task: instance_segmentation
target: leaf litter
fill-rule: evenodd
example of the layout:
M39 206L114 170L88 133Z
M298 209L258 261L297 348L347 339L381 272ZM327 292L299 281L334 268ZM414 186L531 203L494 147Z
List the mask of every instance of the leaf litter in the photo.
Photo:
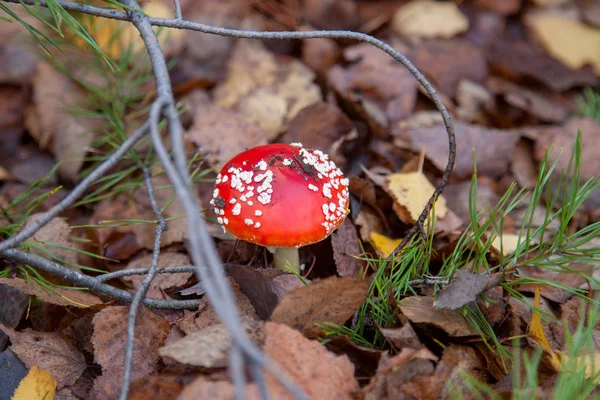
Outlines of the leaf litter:
M500 215L493 209L514 180L517 189L533 189L547 149L564 150L550 179L558 183L579 129L583 137L580 176L583 181L598 176L596 141L600 127L597 115L579 115L582 88L598 89L597 7L589 1L487 1L462 2L337 0L324 4L267 1L243 7L229 2L181 2L185 18L237 28L269 29L352 28L377 35L408 56L439 91L454 121L458 148L451 182L435 204L434 236L429 243L427 226L394 262L386 261L415 223L447 164L448 146L445 128L432 102L406 69L372 46L331 39L278 42L215 37L176 29L159 35L167 57L175 63L170 75L182 106L187 156L202 156L190 166L212 235L224 260L236 303L254 341L313 398L448 398L473 396L466 375L502 394L512 396L515 367L505 352L529 354L542 347L538 393L547 394L565 368L582 368L590 380L598 349L570 354L562 321L575 333L586 306L578 301L596 290L597 261L593 256L571 264L560 258L580 248L543 258L546 266L524 265L523 257L513 260L514 268L502 263L524 248L521 222L530 218L533 229L544 229L547 241L557 239L559 228L574 232L598 222L600 203L597 189L564 228L556 218L544 225L557 206L547 193L531 216L526 202ZM94 143L114 130L88 100L90 86L98 85L110 97L105 74L78 64L86 50L78 43L59 57L70 77L31 49L19 24L0 21L0 58L6 67L0 74L0 234L4 240L13 225L28 225L63 197L105 150ZM220 232L209 207L216 170L235 154L253 146L275 142L296 142L326 151L351 179L350 217L325 242L301 248L302 275L285 274L270 268L271 254L256 246L236 242ZM112 305L110 298L60 287L69 283L44 273L32 280L30 267L0 260L0 318L0 356L12 351L30 371L21 384L34 390L55 387L62 398L116 398L122 379L128 307ZM197 310L141 310L136 326L131 398L233 398L235 392L225 370L231 339L192 273L158 274L147 295L164 299L199 298ZM144 186L118 178L119 190L61 214L32 238L29 252L73 268L89 267L112 271L149 267L154 243L154 215ZM161 169L150 165L158 202L170 224L163 236L159 268L190 265L184 212ZM95 27L84 22L103 49L115 57L126 58L126 47L140 52L129 68L139 71L149 66L141 41L130 23L109 21ZM131 81L115 105L129 96L147 97L124 106L128 133L155 92L152 84L140 86ZM60 162L58 173L34 188L33 197L61 188L38 206L14 216L22 192L47 175L54 162ZM461 239L474 232L473 213L490 223L480 237L461 248ZM150 16L172 16L172 3L157 1L142 5ZM130 275L108 283L130 291L138 287L144 275ZM269 373L265 380L273 398L291 398ZM252 377L245 388L248 399L261 397ZM432 251L427 267L413 254ZM46 28L29 14L18 14L41 30ZM113 174L133 165L128 158L113 168ZM473 191L474 155L477 161L477 197ZM113 42L109 35L118 25L124 32ZM533 239L532 264L540 257ZM136 150L141 154L149 147L144 143ZM490 234L501 226L503 235Z

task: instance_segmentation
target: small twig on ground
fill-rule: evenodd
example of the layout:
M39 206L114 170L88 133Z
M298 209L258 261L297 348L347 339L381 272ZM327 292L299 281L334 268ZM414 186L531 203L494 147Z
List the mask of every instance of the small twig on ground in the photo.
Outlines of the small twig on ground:
M150 171L146 165L142 164L140 166L143 172L145 185L150 204L158 223L155 230L155 237L151 265L145 278L136 291L131 303L128 316L127 339L125 353L123 381L120 398L122 400L127 400L131 377L131 372L135 338L135 324L139 307L146 295L152 281L157 274L159 256L160 254L162 233L168 230L168 225L163 216L157 204L151 179L151 175ZM151 126L158 125L159 119L160 109L151 111L149 121Z
M148 273L150 269L148 268L138 268L134 269L122 270L102 275L96 277L94 278L101 282L105 282L109 280L116 279L127 276L136 275L144 275ZM157 270L157 274L178 273L186 273L195 272L195 266L180 266L178 267L170 267L164 268Z
M35 268L46 272L63 279L76 286L89 288L92 292L105 295L122 303L131 303L133 295L127 292L102 283L103 282L93 277L88 276L53 262L29 253L18 250L13 249L0 252L0 256L15 262L29 265ZM169 300L148 298L144 300L144 304L151 308L174 309L197 309L200 304L198 300Z

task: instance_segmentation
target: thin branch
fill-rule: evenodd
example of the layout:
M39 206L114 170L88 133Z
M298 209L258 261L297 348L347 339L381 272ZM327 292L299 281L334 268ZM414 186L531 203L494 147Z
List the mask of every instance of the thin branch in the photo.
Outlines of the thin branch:
M183 19L182 14L181 5L179 0L174 0L175 9L175 13L176 19L181 20Z
M162 233L169 228L159 208L155 197L154 190L151 180L151 174L147 166L142 163L141 167L144 174L144 180L148 197L153 211L158 221L155 232L155 237L151 265L145 278L138 288L132 300L128 316L127 339L125 353L123 382L120 396L120 400L127 400L131 377L132 362L134 349L135 335L135 326L139 307L148 292L151 283L157 274L159 256L160 254ZM160 105L157 109L155 102L150 112L149 121L152 126L158 125L160 114Z
M104 284L98 279L80 273L35 255L18 250L13 249L0 252L0 256L12 261L29 265L63 279L77 286L89 288L92 292L105 295L122 303L132 303L133 295L128 292ZM151 308L174 309L197 309L200 303L198 300L169 300L148 298L144 300L144 304Z
M95 277L98 281L102 282L127 276L136 275L144 275L148 273L150 269L148 268L138 268L136 269L130 269L122 270L102 275ZM170 267L164 268L157 270L157 274L189 273L191 272L195 272L195 266L180 266L178 267Z

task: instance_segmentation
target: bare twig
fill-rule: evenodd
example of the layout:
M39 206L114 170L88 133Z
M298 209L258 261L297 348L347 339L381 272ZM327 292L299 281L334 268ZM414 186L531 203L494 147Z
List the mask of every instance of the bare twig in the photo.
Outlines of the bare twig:
M0 256L12 261L29 265L63 279L77 286L85 287L89 288L92 292L102 294L123 303L131 303L133 296L127 292L104 284L99 280L93 277L88 276L32 254L17 250L13 249L0 252ZM150 298L144 300L144 304L152 308L175 309L197 309L199 305L199 300L174 300L154 299Z
M130 269L122 270L102 275L95 277L95 279L101 282L106 282L106 281L132 275L144 275L149 272L149 268L138 268L136 269ZM195 272L195 266L180 266L178 267L170 267L164 268L157 270L157 274L184 273Z
M181 20L183 19L182 14L181 5L179 0L174 0L175 12L176 19Z
M143 172L145 185L150 204L158 223L155 230L155 237L151 265L145 278L138 288L132 300L128 316L127 339L125 353L123 382L120 396L120 400L127 400L131 377L131 372L135 338L135 326L138 310L150 287L151 282L157 274L162 233L168 230L168 226L157 204L151 179L151 175L150 171L146 165L142 164L140 166ZM152 126L157 126L159 122L160 108L153 107L150 112L149 121Z

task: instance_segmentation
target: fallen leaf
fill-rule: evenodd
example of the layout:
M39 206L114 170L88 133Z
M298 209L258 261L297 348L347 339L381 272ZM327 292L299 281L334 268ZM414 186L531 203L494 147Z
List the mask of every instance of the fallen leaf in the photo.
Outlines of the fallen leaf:
M9 336L12 344L10 348L29 369L35 366L50 372L56 381L57 389L72 385L76 381L86 368L87 364L83 355L77 348L63 336L54 332L37 332L30 329L26 329L20 332L14 330L6 327L0 324L0 328Z
M366 267L366 263L356 258L362 254L359 244L359 240L355 228L350 219L346 219L336 230L332 235L331 240L337 272L339 276L346 277L358 278L361 273Z
M253 306L261 320L267 320L270 316L279 301L271 282L264 274L250 266L235 264L228 264L226 268L228 275L232 277L238 284L242 292L248 299Z
M158 294L163 290L167 290L176 287L183 287L193 275L192 271L184 273L171 273L159 274L155 276L150 285L148 297L153 297ZM174 267L187 266L191 265L191 261L187 255L179 253L165 251L160 253L158 260L158 269L162 269L170 267ZM152 258L152 254L147 254L131 261L124 270L143 268L150 268ZM132 275L121 278L125 281L132 283L134 289L138 289L146 275Z
M298 11L307 22L319 29L336 30L334 29L348 30L357 29L358 25L360 21L357 14L357 4L351 0L334 0L326 2L319 0L307 0L302 3L297 3L302 5Z
M325 345L327 349L336 354L341 355L346 355L355 367L355 377L370 378L374 376L377 368L378 363L381 357L386 351L369 347L357 345L346 335L339 335L328 337Z
M402 241L400 238L396 239L392 239L382 234L375 232L370 232L370 241L381 256L387 259Z
M600 29L593 28L578 21L573 19L551 14L539 14L527 19L528 27L539 40L551 56L557 58L570 68L576 70L587 64L591 65L597 75L600 75L600 35Z
M267 322L265 326L266 338L264 348L265 355L276 362L281 369L312 399L351 399L360 390L354 375L354 366L345 355L336 355L330 352L318 341L307 339L299 332L285 325L271 322ZM294 399L272 374L266 373L265 381L272 398L281 399ZM256 390L254 399L261 398Z
M317 39L309 39L303 41L302 50L302 61L314 71L321 73L325 73L327 69L333 66L341 56L341 51L339 46L335 40L326 38L319 38Z
M437 293L437 300L433 303L434 307L443 308L447 308L455 310L477 299L478 295L499 284L503 277L501 273L491 274L484 273L482 274L475 274L465 270L457 270L455 275L449 285Z
M185 376L179 376L176 374L162 374L158 375L154 374L140 379L132 383L128 396L128 400L164 399L177 399L182 390L185 383L192 380L192 378Z
M51 374L43 369L41 369L34 365L26 376L21 382L11 398L11 400L40 400L53 399L56 391L57 383Z
M417 84L411 74L402 66L386 54L368 44L360 44L344 49L344 57L349 64L346 68L337 64L328 70L327 75L329 82L340 96L350 104L360 103L364 111L379 125L383 127L387 126L387 120L396 121L409 115L415 106L417 94Z
M463 182L449 183L444 190L443 194L446 199L446 203L448 208L458 215L458 217L466 221L470 221L471 217L471 212L469 208L470 200L470 189L472 182L469 180ZM478 214L481 213L483 219L488 218L490 212L498 203L499 197L495 192L492 180L485 178L481 178L477 180L477 196L475 204L475 208Z
M222 368L227 366L228 359L231 346L231 336L226 326L220 323L189 334L183 338L173 343L166 345L158 350L160 356L172 358L181 363L208 368ZM259 344L264 343L264 330L263 323L259 321L245 319L242 323L242 327L244 331L251 340Z
M474 171L473 166L473 150L475 151L477 162L477 171L479 176L498 177L504 175L509 165L511 153L520 137L517 131L490 129L483 126L470 124L455 120L454 124L457 144L456 161L453 173L454 177L471 177ZM409 143L416 149L424 149L426 155L439 170L444 171L448 158L448 143L447 134L443 125L435 125L435 126L411 129L395 132L397 136Z
M600 124L592 118L572 118L561 126L555 126L539 129L540 134L535 144L535 158L539 163L545 156L547 151L553 146L554 150L549 158L549 165L551 165L558 159L556 167L553 172L554 179L559 178L562 170L567 170L569 163L569 159L568 155L572 149L579 131L581 131L583 144L581 158L581 178L582 182L586 181L595 177L600 169L600 160L596 148L590 144L594 143L600 135ZM563 155L559 157L559 152L562 150Z
M62 218L54 217L51 221L36 232L30 240L42 248L40 249L32 248L31 252L43 258L48 258L49 254L67 266L70 264L76 264L78 259L78 254L75 250L75 244L70 241L71 231L69 226ZM43 215L43 213L37 213L29 216L25 222L24 227L28 227Z
M194 123L185 135L186 140L194 144L209 154L208 158L216 172L219 171L226 162L239 153L249 148L268 143L269 136L255 124L244 118L240 113L211 104L202 105L193 112L196 116Z
M233 385L228 381L212 381L203 376L200 376L193 382L185 387L181 392L177 398L179 400L196 400L201 399L224 400L234 400L235 391Z
M523 238L516 234L503 233L501 236L496 236L492 242L492 248L506 256L514 252L518 247L523 240Z
M91 397L102 398L113 398L118 397L123 379L125 350L127 341L127 331L129 306L112 306L104 309L97 313L93 319L94 330L91 341L94 347L94 359L102 368L102 376L96 378L92 390ZM140 306L135 326L135 337L131 375L132 381L148 375L154 372L158 358L158 350L169 331L170 327L169 323L148 310L145 306Z
M462 315L457 310L444 310L435 308L433 298L422 296L411 296L401 301L399 306L401 311L413 324L418 323L423 323L435 326L445 331L451 336L459 337L477 335L476 331L470 326Z
M277 296L278 300L278 303L291 291L298 288L306 286L306 285L298 276L291 274L285 274L285 273L274 277L271 281L273 290Z
M517 183L523 188L533 190L536 184L538 174L533 155L533 146L524 139L521 139L517 144L513 151L511 163L511 171Z
M308 336L318 335L321 330L315 324L328 322L342 325L352 316L360 304L365 300L368 293L369 284L367 280L357 280L350 278L340 278L333 277L319 281L314 281L310 285L291 291L277 306L271 316L271 321L285 324L299 330Z
M193 332L212 326L220 324L221 320L216 313L212 305L205 295L200 301L198 310L194 311L184 310L184 318L175 321L175 324L184 332L189 335ZM239 285L230 276L227 279L233 293L235 304L242 319L256 320L260 319L254 307L248 298L241 290Z
M459 83L462 79L467 79L473 82L482 83L487 77L489 73L488 67L482 48L463 39L453 39L451 40L431 40L425 41L410 51L411 60L423 73L431 79L434 86L443 94L450 97L455 97Z
M379 330L384 337L390 342L392 343L396 351L401 351L406 348L416 350L418 350L422 345L415 332L411 324L407 321L402 327L398 328L379 328Z
M286 133L282 136L281 141L285 143L292 143L296 142L301 143L307 148L320 149L329 153L335 143L339 140L350 134L355 128L350 119L337 107L328 103L319 102L306 107L302 110L289 122Z
M600 28L600 4L593 0L586 0L580 5L581 9L581 16L584 21L588 24L596 28Z
M394 209L400 220L406 223L415 223L425 207L428 201L435 191L434 187L422 172L410 172L408 173L395 173L388 175L385 179L387 187L387 191L394 199L396 203ZM448 211L445 198L440 195L437 199L433 209L435 212L435 219L441 219L445 217Z
M392 27L396 33L400 35L427 38L450 38L467 30L469 26L469 20L459 9L457 5L453 2L448 1L440 2L426 0L422 1L412 1L400 7L395 13L392 20Z
M563 270L557 267L552 269L539 267L529 266L519 267L517 271L523 277L554 282L564 287L568 287L575 289L582 287L588 288L588 280L586 276L590 277L594 271L593 266L585 263L569 263ZM572 292L560 288L553 285L539 284L529 284L519 285L516 289L520 291L534 293L538 288L541 289L541 295L545 298L560 304L564 303L574 296Z
M214 94L216 105L225 108L237 108L246 120L259 126L266 135L266 139L272 139L282 132L287 121L295 117L300 110L309 105L321 100L321 91L314 82L315 75L310 69L300 62L294 59L278 59L263 46L261 42L245 40L237 40L227 65L228 69L227 79L215 88Z
M542 122L559 123L565 120L569 115L569 111L564 107L543 94L543 93L522 87L497 77L491 77L486 81L487 86L497 95L501 95L507 103L534 116Z
M434 366L433 362L437 361L437 357L430 352L427 348L423 347L417 350L413 350L408 348L402 350L399 354L392 356L385 354L380 359L375 377L363 390L365 400L375 400L377 399L386 400L410 398L431 398L429 397L422 397L418 387L414 387L412 382L417 378L423 376L431 376L434 372Z
M535 292L534 302L532 312L531 322L527 334L532 339L546 351L550 355L551 364L557 371L560 370L560 359L551 347L545 334L542 324L540 310L540 301L541 291L539 287Z
M486 55L492 70L504 76L510 80L526 80L531 77L536 81L555 91L561 92L574 87L587 86L594 86L598 84L598 79L589 66L575 71L569 68L557 60L547 55L544 51L524 40L503 39L499 38L490 43L486 48Z
M466 122L484 124L488 123L488 118L486 114L486 109L494 109L496 105L495 97L485 86L467 79L461 79L458 84L456 92L456 97L457 105L455 112L459 119Z
M53 304L64 306L72 306L82 308L86 308L103 304L102 300L87 291L65 289L53 286L52 290L41 286L32 281L28 281L18 278L0 278L0 285L7 285L29 295L33 295L43 301Z

